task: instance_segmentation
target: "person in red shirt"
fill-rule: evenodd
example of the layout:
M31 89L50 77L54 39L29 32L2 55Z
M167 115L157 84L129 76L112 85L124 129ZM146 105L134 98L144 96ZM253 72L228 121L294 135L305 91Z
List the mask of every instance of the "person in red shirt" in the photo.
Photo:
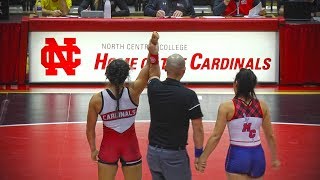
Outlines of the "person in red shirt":
M216 16L232 16L236 15L237 11L236 0L212 0L212 7L213 15ZM239 14L247 15L249 14L249 10L256 6L257 5L262 1L259 0L239 0ZM265 15L265 9L261 9L263 10L258 14L261 15Z

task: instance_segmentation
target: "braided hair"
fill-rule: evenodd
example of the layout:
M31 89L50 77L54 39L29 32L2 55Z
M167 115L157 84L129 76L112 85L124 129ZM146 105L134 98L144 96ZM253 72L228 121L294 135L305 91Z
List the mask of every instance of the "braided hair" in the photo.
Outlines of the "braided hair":
M241 68L239 72L236 75L234 82L237 82L237 89L236 91L235 98L239 98L241 96L245 98L245 100L250 100L248 99L256 98L256 95L254 89L257 83L257 78L253 71L249 69L243 68Z
M115 95L117 102L116 112L117 111L119 111L119 107L120 91L120 86L124 84L124 82L126 79L128 77L130 68L128 63L122 59L115 59L107 66L105 74L107 78L110 82L111 84L115 85Z

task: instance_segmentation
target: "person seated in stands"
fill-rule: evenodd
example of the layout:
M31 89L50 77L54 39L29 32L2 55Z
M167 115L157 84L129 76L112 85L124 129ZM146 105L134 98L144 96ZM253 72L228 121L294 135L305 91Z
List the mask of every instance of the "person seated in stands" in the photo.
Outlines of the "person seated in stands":
M213 15L216 16L232 16L236 14L237 12L236 0L212 0L212 7ZM249 14L249 10L256 6L257 5L262 1L259 0L238 0L240 1L239 6L239 14L247 15ZM266 14L266 12L264 8L263 7L259 14L261 16Z
M278 0L277 5L277 11L279 16L283 16L284 14L284 9L283 4L284 6L284 0Z
M320 16L320 0L308 0L304 2L310 2L311 4L311 12L314 13L313 16ZM279 16L283 16L284 14L284 4L286 0L278 0L277 6L278 14Z
M177 17L188 16L195 17L195 12L193 2L193 0L149 0L144 10L144 14L145 16L158 17Z
M314 16L320 16L320 0L314 0L313 3L312 7L312 11L314 14Z
M61 16L66 16L69 12L72 5L72 0L41 0L42 10L43 15L48 16L58 17ZM35 6L36 8L36 3ZM37 4L37 1L36 2Z
M129 16L130 14L130 12L127 4L125 0L110 0L111 8L111 15L112 17ZM105 0L83 0L80 5L78 9L79 16L80 14L81 16L81 11L86 10L90 10L103 11L104 9L104 4ZM116 8L117 7L121 10L117 11L116 12Z

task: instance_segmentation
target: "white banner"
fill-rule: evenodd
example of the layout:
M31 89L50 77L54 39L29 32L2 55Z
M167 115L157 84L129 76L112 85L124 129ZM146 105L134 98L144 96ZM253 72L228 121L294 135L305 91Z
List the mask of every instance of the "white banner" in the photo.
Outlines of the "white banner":
M105 69L108 63L114 58L122 58L127 60L131 66L130 81L135 80L141 68L144 64L144 60L147 56L147 45L152 32L31 32L29 38L30 68L30 75L29 79L31 83L59 82L106 82L105 75ZM278 82L279 71L278 32L159 32L160 36L160 65L163 69L166 58L172 54L177 53L182 55L186 60L186 72L181 82L232 82L236 74L241 67L249 68L253 70L257 76L259 82ZM166 73L162 69L161 80L165 79Z

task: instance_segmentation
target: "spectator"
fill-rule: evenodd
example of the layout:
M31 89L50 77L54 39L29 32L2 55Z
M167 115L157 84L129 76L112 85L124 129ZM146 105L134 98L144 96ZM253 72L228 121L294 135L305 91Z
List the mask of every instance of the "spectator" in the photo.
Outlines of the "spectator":
M72 1L70 0L41 0L42 10L43 15L58 17L61 16L66 16L69 12L72 5ZM35 6L36 8L36 3ZM36 2L37 4L37 1Z
M111 16L114 17L125 16L129 16L130 14L130 12L127 4L125 0L110 0L111 8ZM78 9L79 16L80 14L81 16L81 11L86 10L98 10L103 11L104 9L104 4L105 0L83 0L80 5ZM121 10L117 11L116 12L116 8L117 7Z
M236 14L237 13L236 0L212 0L212 7L213 15L216 16L232 16ZM239 6L239 14L247 15L249 14L249 10L251 9L260 3L260 0L238 0L240 1ZM264 7L259 14L260 15L265 15L266 13Z
M166 17L164 16L171 17L176 17L189 16L193 17L195 16L195 12L193 4L193 0L149 0L144 10L144 14L145 16L158 17Z
M312 12L314 12L314 16L320 16L320 0L314 0L313 3L312 8Z
M302 2L297 1L296 3L305 3L303 4L307 7L303 7L306 8L304 9L308 11L309 7L310 8L312 13L313 13L313 16L320 16L320 0L307 0L305 1L300 1ZM280 16L284 16L284 4L287 3L295 3L287 0L279 0L277 5L278 15ZM309 6L308 3L310 3L310 7L307 6ZM300 6L302 5L298 5L296 6Z

